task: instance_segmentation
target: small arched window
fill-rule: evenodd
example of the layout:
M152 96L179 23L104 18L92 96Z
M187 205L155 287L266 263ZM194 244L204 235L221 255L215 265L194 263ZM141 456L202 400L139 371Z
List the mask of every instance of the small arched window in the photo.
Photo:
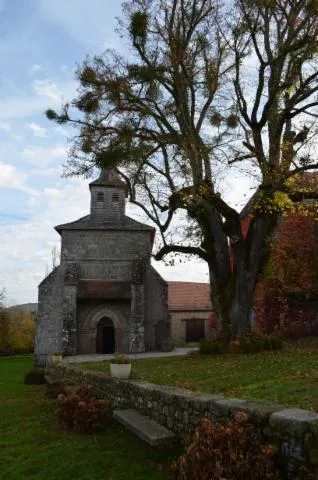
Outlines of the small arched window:
M104 193L102 192L97 192L97 202L103 202L104 200Z

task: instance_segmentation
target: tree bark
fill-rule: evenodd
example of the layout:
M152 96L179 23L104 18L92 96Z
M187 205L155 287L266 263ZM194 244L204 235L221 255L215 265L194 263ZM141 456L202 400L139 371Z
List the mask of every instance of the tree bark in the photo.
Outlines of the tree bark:
M244 334L250 327L254 293L259 277L268 258L268 239L277 224L278 215L271 214L262 216L251 221L246 239L243 235L240 222L237 235L231 236L233 240L230 245L225 234L226 242L217 242L215 237L216 231L220 234L211 216L209 221L204 222L205 235L204 246L207 253L207 260L209 268L210 279L211 301L217 317L217 332L223 334L228 341ZM211 227L208 233L208 226Z

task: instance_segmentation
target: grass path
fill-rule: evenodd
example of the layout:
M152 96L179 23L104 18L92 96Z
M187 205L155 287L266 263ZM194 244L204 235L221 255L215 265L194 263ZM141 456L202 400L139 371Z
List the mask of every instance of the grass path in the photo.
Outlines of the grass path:
M135 376L140 379L159 384L166 384L190 389L201 392L281 404L288 406L318 411L318 338L314 342L299 346L294 345L281 351L267 352L251 355L197 356L151 359L141 359L133 362L133 371ZM94 369L109 372L108 362L93 363L81 364L82 368Z
M60 431L55 421L55 402L44 398L42 386L23 386L23 376L31 367L32 363L29 357L2 358L0 363L0 477L6 480L134 480L150 479L159 480L167 479L166 471L170 460L166 454L155 452L145 447L143 443L116 424L111 424L105 433L90 436L76 435Z

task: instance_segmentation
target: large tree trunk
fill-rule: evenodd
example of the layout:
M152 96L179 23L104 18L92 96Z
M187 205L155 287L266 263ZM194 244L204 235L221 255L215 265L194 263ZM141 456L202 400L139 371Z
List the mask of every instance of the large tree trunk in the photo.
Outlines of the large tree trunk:
M206 251L211 252L208 256L208 262L210 275L211 297L212 303L217 316L217 331L222 333L229 340L244 334L250 326L255 289L260 275L268 257L268 237L273 231L277 222L277 217L273 215L269 216L265 215L251 221L248 233L245 239L242 234L236 236L236 241L230 245L227 242L226 253L224 249L224 240L217 246L217 238L210 232L210 242L205 243ZM228 259L224 262L227 253ZM232 262L229 261L232 255Z

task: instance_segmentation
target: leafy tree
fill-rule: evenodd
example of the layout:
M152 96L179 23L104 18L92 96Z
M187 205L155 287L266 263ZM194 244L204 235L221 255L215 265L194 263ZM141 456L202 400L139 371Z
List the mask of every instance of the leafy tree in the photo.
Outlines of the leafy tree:
M0 354L6 354L28 352L33 351L35 330L35 319L33 314L19 309L9 309L5 307L6 290L3 287L0 291Z
M9 347L9 334L10 336L9 327L9 321L7 309L5 307L5 302L6 292L4 286L0 291L0 353L2 352L6 353L8 351Z
M218 316L218 327L231 336L244 332L249 326L249 314L258 277L266 260L266 242L283 210L295 208L293 202L312 195L310 189L297 190L287 181L296 173L315 168L310 147L316 124L318 99L317 40L318 27L317 0L239 0L227 7L211 0L132 0L124 2L120 30L132 49L126 59L115 51L107 51L104 55L85 60L76 73L81 86L77 98L70 104L64 105L60 114L47 110L47 117L59 123L73 124L78 128L66 167L69 174L90 175L94 167L115 167L127 182L131 200L142 208L156 225L161 235L161 243L155 257L158 261L171 252L195 254L208 263L209 268L212 300ZM246 237L242 233L239 213L224 200L220 191L220 182L237 166L258 174L259 186L250 210L251 220ZM172 232L182 211L188 216L190 228L178 232L186 237L177 241ZM231 266L230 249L234 258Z
M305 215L298 212L283 216L271 238L270 251L270 258L265 270L262 281L258 283L254 300L254 311L257 323L261 325L265 331L272 332L274 328L280 327L287 336L298 337L317 334L318 280L318 224L315 209L308 207Z

